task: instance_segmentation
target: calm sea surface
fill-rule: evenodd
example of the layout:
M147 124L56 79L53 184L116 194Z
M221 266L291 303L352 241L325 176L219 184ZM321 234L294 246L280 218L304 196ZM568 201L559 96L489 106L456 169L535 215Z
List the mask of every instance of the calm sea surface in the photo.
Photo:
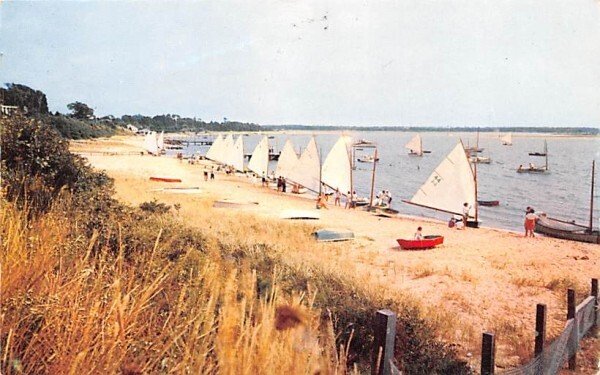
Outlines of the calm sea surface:
M568 219L587 225L589 218L589 206L592 159L600 160L600 138L553 137L513 135L513 146L502 146L499 133L481 133L478 147L485 149L480 155L492 158L491 164L477 164L479 200L500 200L500 207L480 207L479 216L483 226L521 230L525 206L532 206L539 212L547 212L552 217ZM422 132L423 148L432 152L422 157L411 157L403 146L416 134L404 132L345 132L356 140L363 139L377 143L380 161L377 165L375 191L388 190L393 194L392 207L404 214L448 220L448 214L403 203L400 199L410 199L441 161L461 138L465 144L476 145L476 133ZM373 164L356 162L357 169L353 172L354 186L360 196L369 197ZM530 162L542 166L545 158L528 156L528 152L543 151L544 138L548 144L550 174L520 174L515 171L520 164L527 166ZM276 134L269 142L278 152L288 138L294 143L297 153L305 147L312 135L306 134ZM324 159L340 134L316 134L316 140ZM245 153L250 154L262 136L253 134L244 137ZM182 151L187 155L197 152L203 156L209 147L191 146ZM595 199L594 226L598 226L600 214L600 200ZM355 153L357 157L371 152L366 149ZM596 197L600 196L600 184L596 183ZM276 162L271 162L270 169L275 168ZM197 135L194 139L203 139ZM597 170L597 181L600 174Z

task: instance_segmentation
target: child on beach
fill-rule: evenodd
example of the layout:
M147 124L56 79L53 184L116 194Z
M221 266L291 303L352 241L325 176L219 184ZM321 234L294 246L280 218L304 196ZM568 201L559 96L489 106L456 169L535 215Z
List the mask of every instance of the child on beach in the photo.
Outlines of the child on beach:
M341 206L341 194L339 190L340 189L336 189L335 193L334 194L334 205L337 206Z
M536 221L538 220L538 216L535 214L535 210L532 208L530 208L527 213L525 217L525 237L535 237L534 232Z
M417 230L414 235L414 239L417 240L422 240L423 238L422 231L422 227L419 226L417 229Z
M317 209L322 209L320 208L328 209L327 206L327 202L326 197L324 193L320 193L317 199Z

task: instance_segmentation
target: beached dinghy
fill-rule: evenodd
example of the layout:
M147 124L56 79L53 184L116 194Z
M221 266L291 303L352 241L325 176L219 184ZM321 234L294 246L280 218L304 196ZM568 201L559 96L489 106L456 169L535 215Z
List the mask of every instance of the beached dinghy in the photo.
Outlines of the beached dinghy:
M439 245L443 244L444 237L440 235L429 235L424 237L420 240L411 239L413 240L397 239L399 246L404 250L420 250L433 248Z
M325 229L317 230L314 234L318 242L327 242L342 241L353 240L355 237L353 232L345 229L333 229L329 228Z
M248 163L248 169L255 173L260 177L264 176L268 176L269 152L269 146L268 139L265 135L261 140L255 148L252 154Z
M311 210L284 210L280 215L280 219L299 220L316 220L320 219L319 213Z
M226 199L222 199L224 200L218 200L213 202L213 207L218 208L248 208L257 206L259 204L258 202L248 201L242 201Z
M149 178L151 181L164 182L173 183L177 183L182 182L182 180L178 178L166 177L159 177L153 176Z
M591 191L590 198L590 209L589 224L587 227L582 225L576 224L575 221L565 221L548 217L544 214L540 215L539 219L536 221L536 225L534 231L547 236L569 240L600 244L600 230L593 228L594 187L595 173L595 160L592 164Z

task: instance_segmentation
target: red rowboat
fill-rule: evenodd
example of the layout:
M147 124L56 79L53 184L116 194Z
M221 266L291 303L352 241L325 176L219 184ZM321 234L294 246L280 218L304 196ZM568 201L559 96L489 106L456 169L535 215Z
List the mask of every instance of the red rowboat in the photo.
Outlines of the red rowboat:
M433 248L443 243L445 237L438 235L429 235L424 237L422 240L411 240L397 239L398 243L403 250L413 250L428 249Z
M182 180L177 178L158 177L150 177L151 182L152 181L167 182L182 182Z

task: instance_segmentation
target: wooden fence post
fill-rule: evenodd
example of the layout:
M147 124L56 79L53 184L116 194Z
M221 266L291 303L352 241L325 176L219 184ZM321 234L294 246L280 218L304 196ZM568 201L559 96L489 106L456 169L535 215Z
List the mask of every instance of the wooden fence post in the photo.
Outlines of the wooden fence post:
M547 307L545 304L537 304L536 309L536 324L535 328L536 332L534 354L537 358L543 351L545 345L546 333Z
M598 312L600 303L599 298L598 279L594 278L593 277L591 284L591 295L596 298L595 299L594 306L595 316L594 323L594 327L598 327L599 323L600 313Z
M378 310L376 313L374 325L374 339L371 375L387 375L391 374L392 368L392 361L394 354L394 345L396 330L396 315L393 311L387 310Z
M568 289L567 298L567 320L572 319L574 320L573 324L573 328L569 342L568 347L572 346L577 343L578 337L578 325L576 319L576 297L574 289ZM568 362L568 370L576 370L576 358L577 354L575 350L572 356L569 357Z
M495 370L495 339L494 334L490 333L483 333L482 342L482 347L481 370L481 375L493 375Z

